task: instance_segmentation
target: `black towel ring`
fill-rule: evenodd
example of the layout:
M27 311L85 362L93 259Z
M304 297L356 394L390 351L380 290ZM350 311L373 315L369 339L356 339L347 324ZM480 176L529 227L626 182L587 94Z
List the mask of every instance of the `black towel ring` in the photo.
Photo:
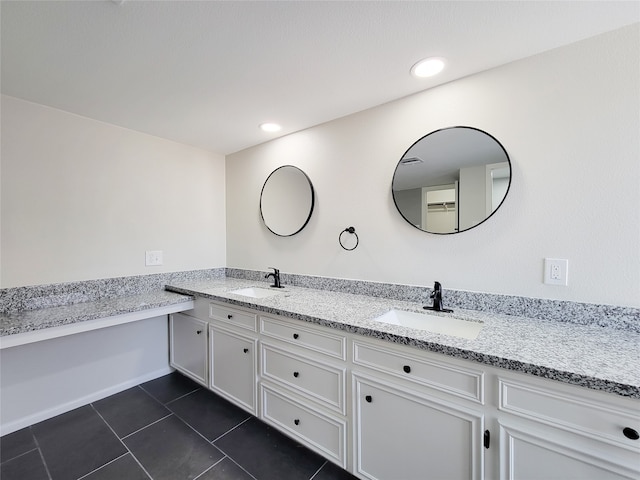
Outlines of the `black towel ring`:
M356 232L354 227L346 227L339 235L339 240L340 246L344 249L348 251L351 251L358 247L359 242L359 238ZM351 248L349 248L345 247L342 241L342 236L345 232L348 233L355 235L356 241L355 245Z

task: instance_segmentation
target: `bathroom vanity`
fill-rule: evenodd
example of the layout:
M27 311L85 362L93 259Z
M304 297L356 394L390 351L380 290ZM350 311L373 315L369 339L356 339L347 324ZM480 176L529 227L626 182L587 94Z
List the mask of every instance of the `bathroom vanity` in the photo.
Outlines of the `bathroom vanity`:
M421 305L381 298L293 287L270 294L267 284L227 279L200 285L167 287L176 292L196 296L194 309L170 315L171 364L179 371L363 479L495 479L632 479L640 476L640 381L637 370L637 333L584 326L459 310L454 316L483 324L478 334L470 339L375 321L390 309L418 314Z

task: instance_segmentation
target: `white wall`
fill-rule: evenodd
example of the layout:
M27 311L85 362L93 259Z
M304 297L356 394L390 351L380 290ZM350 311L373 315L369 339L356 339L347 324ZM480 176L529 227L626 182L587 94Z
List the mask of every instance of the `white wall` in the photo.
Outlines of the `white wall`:
M1 96L2 127L1 228L1 287L9 287L218 267L225 266L225 167L224 156L6 96ZM163 250L164 266L145 267L145 250Z
M447 288L640 307L640 29L638 24L470 77L242 151L227 157L227 266L261 270L273 265L286 272L430 286L436 278ZM390 186L395 165L410 144L432 130L462 124L483 129L498 138L509 153L513 167L512 188L502 208L487 222L467 232L451 236L437 236L418 231L403 220L393 205ZM305 230L290 238L275 237L261 223L258 208L261 185L272 170L284 164L295 164L308 174L317 192L316 210ZM543 257L569 258L569 287L543 285ZM337 240L339 232L352 224L360 237L360 246L353 252L342 251Z

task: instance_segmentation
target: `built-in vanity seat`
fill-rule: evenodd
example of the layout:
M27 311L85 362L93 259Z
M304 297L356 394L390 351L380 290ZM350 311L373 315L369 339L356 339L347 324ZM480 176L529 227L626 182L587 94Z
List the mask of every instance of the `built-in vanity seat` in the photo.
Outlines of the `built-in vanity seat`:
M194 308L193 296L164 291L165 281L175 276L216 275L217 271L189 272L96 280L58 284L0 289L0 435L4 435L172 372L167 360L168 314Z
M393 479L452 478L461 479L640 478L640 378L638 368L638 331L547 321L458 309L454 314L485 323L477 338L470 340L378 323L372 320L390 309L420 310L420 304L394 300L289 286L266 298L253 298L231 292L248 287L270 288L265 283L228 278L195 285L171 285L170 290L196 297L194 309L170 315L171 364L180 371L364 479Z
M119 297L32 310L28 310L5 313L0 316L0 349L8 348L79 333L118 325L177 312L193 308L193 296L159 290L135 295L128 295Z

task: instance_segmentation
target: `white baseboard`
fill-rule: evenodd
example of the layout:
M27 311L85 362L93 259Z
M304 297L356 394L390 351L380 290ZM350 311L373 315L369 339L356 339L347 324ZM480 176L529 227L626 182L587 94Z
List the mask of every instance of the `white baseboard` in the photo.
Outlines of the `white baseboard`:
M102 399L133 387L145 382L155 379L173 372L175 370L169 366L146 374L119 384L94 392L90 394L36 413L10 422L5 424L0 425L0 436L6 435L39 422L49 419L61 414Z

